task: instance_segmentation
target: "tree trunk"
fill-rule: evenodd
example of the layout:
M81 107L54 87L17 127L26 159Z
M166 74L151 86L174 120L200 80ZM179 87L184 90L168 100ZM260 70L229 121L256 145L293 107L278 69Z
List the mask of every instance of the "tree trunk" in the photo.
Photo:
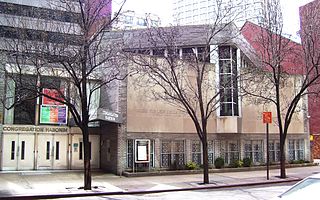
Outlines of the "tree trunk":
M84 152L84 190L91 190L91 184L92 180L91 175L91 162L90 164L91 151L89 139L89 134L88 127L86 127L85 129L84 127L83 134Z
M208 156L208 151L207 138L207 134L205 131L203 134L202 144L203 150L203 183L205 184L209 184L209 173Z
M280 133L280 178L284 179L285 177L286 179L286 175L285 160L286 160L285 157L285 139L282 133Z

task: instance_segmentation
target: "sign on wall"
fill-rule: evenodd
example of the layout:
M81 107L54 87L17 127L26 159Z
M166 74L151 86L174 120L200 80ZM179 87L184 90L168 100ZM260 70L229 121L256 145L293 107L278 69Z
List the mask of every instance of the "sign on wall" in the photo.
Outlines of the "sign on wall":
M44 88L42 92L43 92L43 94L47 95L56 99L63 100L59 93L56 89L52 89ZM45 96L43 96L42 99L42 104L47 105L63 105L63 104L59 102L49 98ZM61 91L62 93L64 92L62 91Z
M135 139L135 163L146 163L150 162L150 140L141 139L137 139L136 141Z
M44 96L42 98L42 104L40 107L40 123L43 124L67 124L67 116L68 112L67 106L66 106L59 102ZM54 89L52 89L44 88L42 92L44 94L57 99L61 99L62 100L58 91Z
M67 107L65 106L46 105L41 105L40 110L40 123L47 124L67 124Z

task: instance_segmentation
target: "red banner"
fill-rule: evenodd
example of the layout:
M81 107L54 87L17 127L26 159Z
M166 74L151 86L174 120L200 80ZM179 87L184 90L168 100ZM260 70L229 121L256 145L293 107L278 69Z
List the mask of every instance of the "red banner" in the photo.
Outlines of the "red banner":
M55 89L43 89L43 94L44 94L51 97L57 99L62 100L64 99L60 96L60 92L59 92ZM45 105L63 105L63 104L59 102L49 98L45 96L43 96L42 99L42 104ZM61 92L63 93L63 89Z

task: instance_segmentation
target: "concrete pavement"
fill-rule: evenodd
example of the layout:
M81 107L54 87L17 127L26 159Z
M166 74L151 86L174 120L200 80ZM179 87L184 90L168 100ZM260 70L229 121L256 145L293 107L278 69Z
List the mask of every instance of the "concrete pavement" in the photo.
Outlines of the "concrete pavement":
M86 191L79 189L83 184L83 176L82 171L34 171L12 172L0 172L0 198L5 199L33 199L82 196L126 194L134 194L154 192L175 191L213 188L234 187L238 186L270 184L282 182L292 182L300 180L305 177L315 173L320 173L320 166L312 166L310 167L288 168L287 173L288 179L278 179L279 169L270 170L270 180L266 180L266 171L253 171L231 172L220 173L218 172L210 174L210 184L205 185L201 184L203 178L201 174L169 175L137 177L128 177L118 176L101 172L93 172L92 175L92 191Z

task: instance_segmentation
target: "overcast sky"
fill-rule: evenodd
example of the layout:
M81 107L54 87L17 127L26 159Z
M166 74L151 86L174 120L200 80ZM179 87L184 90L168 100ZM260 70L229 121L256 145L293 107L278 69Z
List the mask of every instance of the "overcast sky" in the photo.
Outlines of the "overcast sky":
M172 4L173 0L127 0L125 8L127 10L134 10L139 13L153 13L158 15L161 19L164 25L172 20ZM279 0L281 1L284 20L284 28L286 33L296 36L296 34L299 29L299 7L308 3L313 0ZM122 0L113 0L116 2Z

